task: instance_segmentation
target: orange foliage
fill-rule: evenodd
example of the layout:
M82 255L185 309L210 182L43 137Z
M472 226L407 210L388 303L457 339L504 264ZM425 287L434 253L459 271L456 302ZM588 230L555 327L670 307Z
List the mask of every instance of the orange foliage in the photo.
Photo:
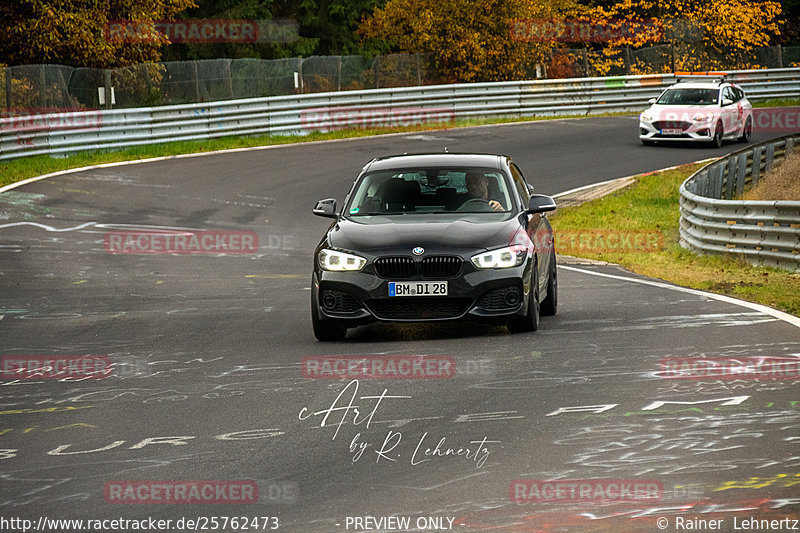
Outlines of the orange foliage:
M548 56L550 46L545 43L523 42L512 37L510 30L512 21L516 19L548 19L574 15L578 10L572 0L436 0L389 0L383 9L377 7L372 16L362 22L359 32L367 38L386 40L396 49L404 52L425 53L432 59L434 68L440 72L446 81L459 82L516 80L527 77L532 64Z

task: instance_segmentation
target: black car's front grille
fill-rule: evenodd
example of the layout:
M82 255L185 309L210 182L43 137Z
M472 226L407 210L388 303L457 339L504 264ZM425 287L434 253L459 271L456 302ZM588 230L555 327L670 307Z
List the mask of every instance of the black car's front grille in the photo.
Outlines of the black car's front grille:
M454 277L458 275L461 269L462 263L461 258L449 256L434 256L425 258L421 262L420 266L421 276L429 278L439 278Z
M492 289L483 294L478 302L478 307L484 310L491 311L496 311L512 309L516 307L522 299L519 286L508 286Z
M683 121L657 121L652 123L654 128L658 130L667 129L680 129L684 131L691 127L692 123Z
M320 301L324 310L330 313L340 313L344 314L356 312L363 308L355 296L347 292L327 289L321 292Z
M407 279L419 276L427 278L444 278L455 277L460 273L463 262L461 258L453 256L432 256L425 258L418 262L410 257L384 257L375 260L374 264L377 275L387 279Z
M456 318L462 316L468 309L472 301L467 298L429 297L398 297L389 299L374 299L366 303L375 316L381 319L390 320L422 320Z
M376 259L374 263L376 272L380 277L394 279L405 279L414 277L416 274L416 265L414 260L409 257L385 257Z

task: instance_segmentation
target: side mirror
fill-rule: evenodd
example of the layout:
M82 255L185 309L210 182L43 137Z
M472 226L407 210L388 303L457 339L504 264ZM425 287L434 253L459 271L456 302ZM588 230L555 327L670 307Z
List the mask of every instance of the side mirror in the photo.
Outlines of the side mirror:
M652 105L656 103L656 98L650 98L648 101L649 104Z
M729 99L723 99L722 104L723 107L725 107L733 104L733 101Z
M534 190L534 186L528 183L526 183L529 194L533 194Z
M533 194L531 197L526 213L535 214L556 210L557 206L554 200L550 196L538 194Z
M318 201L312 211L314 215L330 218L337 218L336 209L336 199L331 198Z

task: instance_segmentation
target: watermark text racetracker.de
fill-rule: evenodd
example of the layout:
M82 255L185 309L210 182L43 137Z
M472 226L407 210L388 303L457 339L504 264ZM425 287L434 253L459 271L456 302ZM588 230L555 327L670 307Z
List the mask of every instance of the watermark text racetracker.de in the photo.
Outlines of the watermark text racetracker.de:
M659 376L665 379L708 380L800 380L800 357L744 356L735 357L666 357L661 359L660 364Z
M564 254L587 253L648 253L660 251L664 248L663 234L659 231L647 230L628 230L594 229L577 230L565 229L554 229L552 236L547 231L536 231L529 236L525 231L517 230L509 240L509 244L522 246L531 251L546 253L553 251L554 247L556 252Z
M103 121L103 115L99 110L87 108L61 108L35 107L33 108L12 108L0 112L0 132L22 134L28 133L47 132L67 130L97 130L101 128Z
M509 498L516 503L562 503L593 502L600 503L617 502L636 503L661 501L663 497L663 484L659 480L619 479L591 479L557 480L518 479L512 481L509 485Z
M107 503L116 504L249 504L256 503L259 498L259 488L257 483L249 480L227 481L210 480L174 481L151 481L108 481L104 487L104 498Z
M287 43L298 39L298 22L286 19L258 20L188 19L186 20L138 21L120 20L111 20L104 26L104 36L107 41L114 43L163 43L166 39L171 43L222 43L226 42L239 43L274 42Z
M259 242L258 233L251 231L223 230L195 230L190 231L107 231L104 236L104 248L107 253L114 254L255 254L258 250Z
M64 380L100 379L110 377L112 370L111 360L108 356L94 355L64 356L17 356L5 355L0 357L0 379L18 380L22 379L45 380L43 379Z
M451 378L457 369L453 356L434 356L410 355L388 356L365 355L363 356L312 356L304 357L301 361L301 375L306 378L317 379L443 379Z
M399 127L436 123L449 124L455 122L455 113L453 108L449 107L368 107L326 107L309 109L301 111L301 127L306 131L314 131L327 132L349 128L361 128L365 129Z
M792 107L758 108L753 109L753 132L779 133L793 133L800 132L800 106Z

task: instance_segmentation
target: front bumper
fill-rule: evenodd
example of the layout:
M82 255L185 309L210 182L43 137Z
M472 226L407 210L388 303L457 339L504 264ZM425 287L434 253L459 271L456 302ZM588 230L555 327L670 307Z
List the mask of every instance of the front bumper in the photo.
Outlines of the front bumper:
M317 269L314 273L312 283L312 296L317 304L319 320L334 321L347 327L378 321L387 322L428 322L470 320L494 323L507 323L511 317L526 315L530 288L530 275L532 262L530 259L518 267L503 269L476 269L465 262L460 276L437 279L415 277L410 279L385 279L371 272L333 272ZM389 281L417 282L422 281L448 281L448 296L433 296L389 297Z
M713 139L714 135L714 123L689 123L679 128L672 129L681 129L681 133L662 133L664 130L651 122L639 120L639 136L640 140L651 141L688 141L707 142Z

